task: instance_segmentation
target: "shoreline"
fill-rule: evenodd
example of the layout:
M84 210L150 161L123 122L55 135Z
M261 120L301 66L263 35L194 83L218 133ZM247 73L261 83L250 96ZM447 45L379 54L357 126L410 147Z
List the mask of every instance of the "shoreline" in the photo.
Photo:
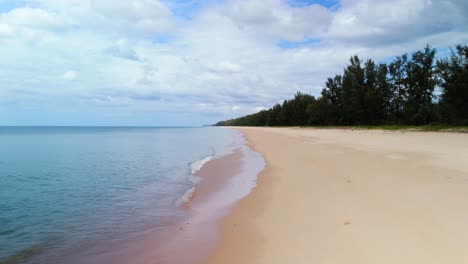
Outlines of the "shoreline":
M468 242L468 230L465 226L468 216L464 205L468 195L468 135L460 133L404 132L330 129L324 130L293 128L236 128L247 136L249 146L263 154L268 166L258 175L258 185L248 196L241 200L221 222L221 240L207 263L409 263L461 263L468 262L464 247Z
M230 151L221 153L219 157L214 154L192 163L197 163L195 167L190 167L192 174L196 179L191 189L173 203L186 213L187 217L169 226L164 226L161 230L157 229L145 231L144 239L132 243L125 253L109 258L97 259L95 263L101 263L109 260L113 263L132 263L136 264L159 263L204 263L216 247L220 239L218 228L220 222L242 198L249 194L256 184L258 172L264 168L263 157L255 152L244 143L234 146Z
M216 224L225 213L213 210L210 203L216 193L221 192L232 178L238 176L242 168L241 164L244 154L240 148L232 149L232 153L219 157L210 156L212 157L201 164L196 170L192 170L192 175L197 178L191 189L191 193L183 203L178 205L188 214L187 218L180 222L175 223L173 227L167 229L164 237L155 238L151 234L149 242L143 243L143 247L139 249L140 253L136 253L123 263L139 263L144 264L156 261L156 263L202 263L214 248L218 240L218 236L215 228ZM219 173L222 168L224 173ZM156 239L153 243L151 239Z

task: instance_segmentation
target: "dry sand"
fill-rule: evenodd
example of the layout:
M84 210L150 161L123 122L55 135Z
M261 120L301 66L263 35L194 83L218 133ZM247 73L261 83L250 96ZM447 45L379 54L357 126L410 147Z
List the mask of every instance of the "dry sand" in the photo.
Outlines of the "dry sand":
M260 174L257 188L237 205L232 212L221 224L222 240L208 262L217 264L242 263L295 263L323 263L395 264L468 263L468 134L416 132L355 131L347 130L276 128L241 128L253 148L263 154L267 163L266 169Z

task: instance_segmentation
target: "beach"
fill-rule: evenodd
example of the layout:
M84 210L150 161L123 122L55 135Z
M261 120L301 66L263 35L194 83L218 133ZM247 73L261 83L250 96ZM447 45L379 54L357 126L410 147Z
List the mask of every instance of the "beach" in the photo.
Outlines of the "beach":
M468 263L468 254L465 249L468 242L468 209L468 134L457 133L331 129L271 128L235 128L244 133L250 147L264 156L266 167L258 176L257 187L246 197L241 200L220 223L220 241L209 258L208 263L381 263Z
M132 263L136 264L159 263L169 264L176 263L203 263L219 242L219 236L217 228L218 224L230 211L237 202L250 193L255 186L258 173L263 170L265 164L261 155L253 151L242 141L234 140L238 142L217 155L215 154L191 164L191 171L194 177L193 187L177 200L174 205L181 209L185 212L186 217L159 228L146 230L144 235L133 241L127 242L121 252L115 253L111 256L86 261L85 263ZM242 135L236 131L227 131L237 133L229 134L237 137Z

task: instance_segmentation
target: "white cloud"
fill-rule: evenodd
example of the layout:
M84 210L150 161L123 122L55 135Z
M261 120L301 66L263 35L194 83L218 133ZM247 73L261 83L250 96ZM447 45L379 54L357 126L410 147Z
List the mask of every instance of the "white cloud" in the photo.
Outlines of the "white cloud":
M126 34L132 31L137 31L134 33L138 33L148 35L167 32L167 31L172 25L173 21L172 13L168 7L158 0L140 0L124 1L102 0L100 1L93 1L91 7L95 14L96 21L105 26Z
M138 61L139 59L137 54L130 43L129 42L123 39L119 39L121 40L118 40L113 44L108 47L105 51L109 54L113 56L131 60L135 60Z
M266 107L256 106L255 109L256 112L263 111L261 110L266 110L270 107L272 106Z
M239 1L233 1L229 2L224 11L226 15L230 18L243 30L252 31L257 34L262 34L277 38L281 38L289 40L298 41L308 37L318 37L323 35L326 31L331 19L331 12L324 7L317 4L304 7L291 7L285 1L277 0L255 0L247 1L243 0Z
M399 43L409 41L429 35L441 32L461 29L466 30L466 24L462 21L467 19L464 14L467 10L460 9L456 1L432 0L414 0L410 1L404 0L389 1L377 0L344 0L340 9L334 14L332 23L329 29L329 37L343 41L350 41L358 43L371 45L375 44L380 45L387 45L390 43Z
M236 64L229 61L224 61L222 62L217 64L210 67L210 71L215 72L213 73L232 74L239 73L242 71L242 67Z
M135 36L150 36L151 34L166 33L174 26L174 18L170 9L163 3L159 0L132 0L124 1L102 0L69 0L65 1L59 0L25 0L33 4L38 5L44 9L59 13L70 20L71 26L94 31L97 30L110 34L115 34Z
M354 54L379 60L424 47L427 42L442 48L468 40L467 15L468 3L461 0L399 0L395 3L381 0L342 0L338 6L330 9L317 5L293 7L285 0L228 1L201 5L200 10L193 10L189 19L181 17L160 0L130 0L126 1L96 0L26 0L26 5L0 14L0 80L2 87L0 97L21 100L39 108L47 99L50 106L88 109L114 107L107 115L117 114L115 107L125 107L121 114L137 113L135 119L150 113L169 111L198 113L200 120L216 120L253 112L290 97L300 90L318 95L326 78L342 71L350 56ZM67 89L63 89L63 80L79 80L67 83ZM280 41L290 45L287 49L277 45ZM306 42L312 39L319 39L312 44Z
M0 38L5 37L12 37L14 35L15 31L13 27L7 24L0 24Z
M4 23L17 26L23 26L33 28L55 28L63 26L66 22L57 15L57 14L50 12L37 8L24 7L14 9L7 13L1 15L0 20Z
M72 70L69 70L65 72L62 76L63 79L68 80L73 80L77 78L77 74L76 72Z

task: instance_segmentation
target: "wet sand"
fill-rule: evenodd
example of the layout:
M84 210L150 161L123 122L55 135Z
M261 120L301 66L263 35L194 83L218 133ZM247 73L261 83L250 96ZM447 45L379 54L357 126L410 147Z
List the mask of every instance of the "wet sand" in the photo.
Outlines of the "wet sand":
M221 241L207 263L240 263L357 263L361 264L412 263L468 263L468 254L466 250L468 243L468 134L452 133L361 131L328 129L261 128L240 128L246 135L251 147L264 155L268 166L259 176L257 188L248 196L239 202L221 224Z
M167 264L185 264L204 263L219 242L219 224L221 219L227 215L235 204L249 193L256 184L256 176L264 167L264 162L260 154L254 152L246 146L239 146L230 153L215 157L204 164L194 175L197 179L193 192L189 192L190 196L184 196L184 203L179 203L180 209L185 211L187 218L183 221L175 223L171 226L164 226L147 231L142 237L146 238L135 242L123 252L112 258L104 256L103 260L94 263L119 263L146 264L150 263Z
M235 149L231 154L208 161L200 170L194 174L200 179L194 186L195 190L189 199L183 205L184 210L190 215L184 222L176 223L172 226L166 226L161 230L152 230L148 231L145 239L136 243L125 256L121 256L117 259L113 260L113 263L128 263L139 264L158 263L171 264L194 263L202 263L214 248L218 242L217 223L224 214L220 211L211 210L210 206L210 202L218 192L222 192L228 183L230 179L239 175L242 169L242 160L244 153L239 149Z
M189 202L186 206L191 207L198 208L211 199L214 193L222 191L224 187L228 184L230 179L240 173L242 169L242 159L244 156L243 152L239 149L235 149L234 152L224 157L207 162L200 170L195 173L195 176L200 177L200 182L195 185L195 190Z

